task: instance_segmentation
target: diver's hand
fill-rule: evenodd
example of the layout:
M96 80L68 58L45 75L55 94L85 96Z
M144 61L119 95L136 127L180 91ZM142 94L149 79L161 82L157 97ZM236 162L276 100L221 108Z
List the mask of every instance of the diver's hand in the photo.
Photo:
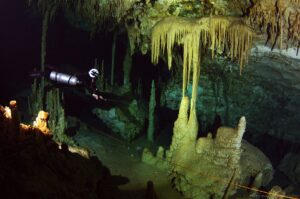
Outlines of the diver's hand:
M98 95L94 93L91 95L97 100L107 101L107 99L100 95Z

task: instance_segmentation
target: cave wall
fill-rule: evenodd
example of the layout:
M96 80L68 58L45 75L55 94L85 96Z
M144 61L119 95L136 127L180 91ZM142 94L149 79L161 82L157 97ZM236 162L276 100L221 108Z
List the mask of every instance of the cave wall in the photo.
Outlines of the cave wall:
M248 126L247 130L252 133L247 136L255 137L261 134L266 133L276 137L298 142L300 142L298 134L298 121L300 109L299 101L300 97L299 91L300 57L295 50L283 51L276 50L272 51L268 48L258 44L252 51L249 62L245 67L240 76L238 66L224 58L219 58L214 61L207 59L204 61L199 83L198 91L200 96L197 105L198 114L202 131L209 131L216 115L221 115L222 124L232 126L236 125L237 116L245 115L248 119ZM181 97L181 73L168 82L165 86L162 92L161 105L174 110L178 110ZM190 87L188 94L192 93Z

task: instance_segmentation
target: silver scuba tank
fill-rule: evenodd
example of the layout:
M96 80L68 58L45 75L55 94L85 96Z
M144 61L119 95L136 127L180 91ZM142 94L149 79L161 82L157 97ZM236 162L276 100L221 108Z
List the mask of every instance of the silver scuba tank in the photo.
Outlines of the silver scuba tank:
M50 79L53 81L60 83L71 85L73 86L78 85L82 83L76 76L67 74L61 73L55 71L51 71L53 72L50 72Z

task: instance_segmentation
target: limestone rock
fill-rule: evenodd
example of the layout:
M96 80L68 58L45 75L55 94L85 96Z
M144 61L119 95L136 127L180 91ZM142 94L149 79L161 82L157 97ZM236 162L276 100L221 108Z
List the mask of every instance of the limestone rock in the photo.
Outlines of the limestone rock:
M241 167L241 175L244 180L245 178L245 183L250 183L250 177L255 178L261 171L262 175L262 180L260 185L255 185L258 186L264 186L268 184L273 178L273 175L274 171L271 163L269 159L263 153L263 152L256 147L244 140L243 139L241 147L243 151L241 155L240 161Z
M268 196L267 198L270 199L280 199L284 197L285 196L285 192L280 188L282 187L276 186L275 186L269 191Z
M126 107L114 107L108 110L103 110L98 108L93 110L93 113L99 118L115 133L123 138L128 141L130 141L136 137L142 130L144 126L146 115L145 109L139 105L138 106L138 101L134 100Z
M300 154L290 153L289 153L285 155L285 156L282 160L278 168L281 171L296 185L300 186Z
M221 198L225 192L226 187L228 187L228 182L232 181L234 175L235 176L234 181L240 179L240 167L239 160L241 151L240 148L240 144L236 144L240 141L245 129L245 118L241 118L239 126L236 128L220 128L215 140L212 137L210 133L207 137L203 137L197 140L196 144L192 144L196 142L188 136L191 130L194 131L189 126L190 121L187 122L179 115L178 119L175 123L173 140L172 142L170 160L171 171L170 171L173 184L179 191L183 192L185 196L189 198L200 199L209 198L213 196L215 198ZM233 189L227 193L229 196L233 194L235 190ZM184 137L178 137L177 135L182 134ZM224 140L222 137L222 132L224 136ZM176 146L172 143L177 143Z
M41 111L35 123L35 127L24 124L17 124L21 135L16 134L16 130L14 121L16 121L15 114L12 114L13 110L9 107L5 107L0 106L0 144L1 142L0 155L1 160L0 169L0 176L1 198L49 198L50 196L54 198L72 198L76 199L93 198L114 198L118 190L112 183L111 176L108 169L104 167L98 159L92 156L89 160L77 154L87 155L86 151L82 149L71 147L69 151L67 146L59 148L59 145L42 132L43 128L48 130L45 119L49 118L47 113ZM71 150L76 153L70 153Z
M157 151L156 156L153 155L149 149L145 148L142 155L142 162L146 163L147 164L152 165L158 168L163 169L168 169L169 165L167 161L164 156L165 151L163 147L160 146Z
M49 118L49 114L48 113L44 111L40 111L38 114L37 118L36 119L33 124L33 127L37 128L45 135L46 135L50 136L51 134L50 129L49 131L48 125L47 123Z
M145 148L143 151L142 158L142 162L152 165L156 165L155 164L157 160L154 156L150 151L149 149Z
M258 43L256 47L252 49L252 53L247 66L243 69L243 74L239 75L237 66L221 58L214 61L204 60L202 66L202 70L199 82L198 91L201 97L197 101L197 113L201 122L200 126L204 131L210 127L215 117L215 111L221 117L222 123L228 126L234 126L236 122L236 115L245 115L249 121L247 127L253 137L265 132L277 138L289 140L295 142L300 142L298 134L300 111L300 88L299 73L300 53L296 54L296 50L281 51L274 49L272 52L270 48L262 46ZM181 98L181 76L176 76L165 84L161 97L161 105L174 110L178 110ZM190 96L190 88L189 86L186 94Z
M254 186L261 186L261 184L267 184L272 178L273 171L272 166L268 159L265 157L263 153L253 146L249 146L241 141L246 127L246 122L245 117L241 117L236 128L225 127L221 127L217 130L217 134L214 139L210 133L207 137L202 137L196 140L191 137L192 133L198 126L191 127L190 116L188 120L186 114L188 101L185 97L181 103L179 115L174 125L174 133L170 150L167 158L170 162L170 173L172 184L188 198L199 199L215 198L216 199L232 196L237 189L230 185L233 183L244 184L248 184L252 183L249 179L256 178Z

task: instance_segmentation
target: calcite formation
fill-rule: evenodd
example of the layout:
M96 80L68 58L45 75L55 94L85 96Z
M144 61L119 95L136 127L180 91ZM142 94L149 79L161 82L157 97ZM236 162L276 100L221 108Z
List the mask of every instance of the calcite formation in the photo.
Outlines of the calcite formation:
M280 199L284 197L285 196L285 192L281 189L282 188L278 186L274 186L269 192L268 195L268 199Z
M0 198L50 198L48 197L58 198L120 198L116 196L117 191L117 187L112 184L111 177L107 168L105 168L97 158L93 157L89 159L85 156L89 156L84 149L73 147L69 147L65 144L58 144L51 139L47 125L48 113L41 111L33 125L20 124L16 101L11 101L8 107L0 106L0 157L1 161L0 168L0 185L1 189Z
M299 48L300 34L300 0L261 0L256 2L250 10L250 14L249 21L251 26L261 30L262 32L267 33L269 41L271 40L273 47L278 43L280 48L287 48L289 44Z
M257 188L270 182L273 176L273 169L271 164L267 157L258 149L242 139L246 126L246 121L245 117L241 117L236 128L224 127L218 128L216 136L214 138L210 132L206 137L201 137L197 140L198 124L197 120L193 113L188 118L188 113L189 99L186 97L182 99L179 115L174 126L174 132L170 149L166 151L166 157L164 157L163 149L160 147L155 157L148 149L145 149L142 157L142 161L160 168L169 170L170 178L172 183L175 188L189 198L198 199L219 198L228 197L234 194L238 188L247 186Z
M137 100L132 100L128 106L124 107L123 106L113 107L112 108L108 110L104 110L97 108L94 109L93 112L96 116L100 118L115 134L119 134L124 140L130 141L134 139L141 131L143 129L146 115L145 114L145 109L143 105L139 104Z
M174 127L174 134L170 150L168 157L171 167L170 171L173 185L186 196L190 198L222 198L227 191L231 196L235 190L226 190L230 186L230 182L235 183L238 179L239 181L241 168L239 162L241 154L241 141L245 130L246 122L244 117L241 118L238 126L236 129L224 127L219 128L215 140L210 133L207 137L196 139L198 127L197 121L192 117L188 118L187 113L188 101L186 97L182 102L179 115Z
M268 158L258 149L242 139L246 126L245 116L241 118L236 128L224 127L220 127L217 131L216 137L214 139L211 133L204 137L196 139L195 135L198 124L196 120L192 121L187 117L188 101L186 97L182 102L179 116L174 126L174 133L170 150L167 150L165 155L163 147L159 148L155 157L147 148L143 151L142 161L162 169L168 169L171 181L175 188L189 198L197 198L201 199L212 198L221 198L233 195L238 189L246 186L256 188L267 184L272 180L273 174L273 168Z
M183 70L191 71L191 65L197 68L200 67L200 58L201 52L205 51L208 47L211 51L213 59L215 55L215 51L221 53L226 51L230 52L230 56L232 60L238 59L241 70L246 62L247 62L249 53L252 46L252 41L255 34L240 18L224 17L214 16L216 17L204 17L199 19L195 19L180 17L168 17L163 19L154 26L152 33L152 62L157 64L160 54L163 53L166 49L168 58L168 65L170 69L172 65L173 48L175 44L179 45L183 44ZM229 50L225 47L229 47Z
M146 147L143 151L142 158L142 162L146 163L147 164L152 165L158 168L163 169L167 169L169 168L169 164L168 163L165 159L165 152L164 148L160 146L157 151L156 155L153 155L149 149L147 148Z
M37 118L36 119L33 124L33 127L37 128L45 135L51 135L50 130L47 123L49 118L49 114L48 113L44 111L40 111L38 114Z
M14 139L19 133L19 124L20 120L17 109L17 104L15 100L14 100L9 103L9 107L4 107L0 106L0 119L6 122L0 126L0 129L3 129L5 135L10 139Z
M48 113L43 111L40 111L36 119L33 123L33 125L29 125L21 123L20 124L20 120L17 103L15 100L10 101L8 108L7 106L4 107L0 105L0 121L1 137L7 138L11 141L17 141L24 140L26 136L35 135L41 135L50 136L51 134L49 129L47 126L48 117Z

